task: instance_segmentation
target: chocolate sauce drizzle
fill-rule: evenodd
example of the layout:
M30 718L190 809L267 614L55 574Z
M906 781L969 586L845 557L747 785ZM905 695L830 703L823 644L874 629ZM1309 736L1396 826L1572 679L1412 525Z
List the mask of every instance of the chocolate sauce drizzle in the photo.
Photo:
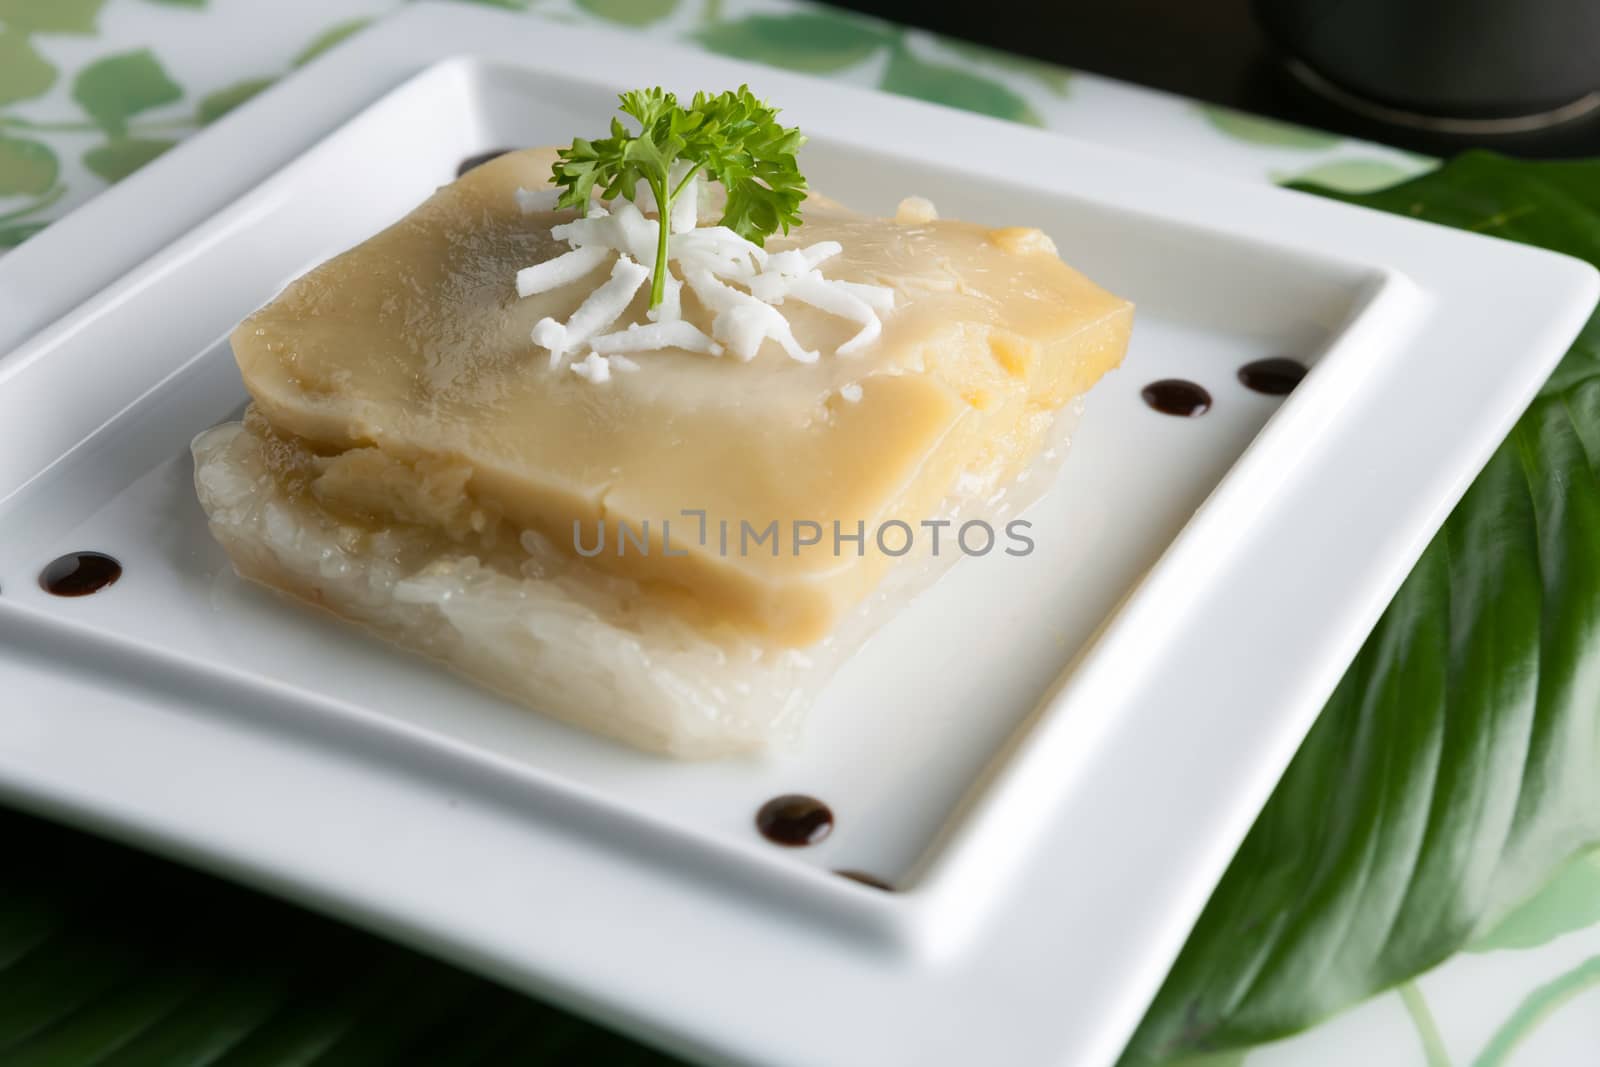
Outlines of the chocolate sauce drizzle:
M1249 389L1266 395L1283 396L1291 392L1305 376L1309 369L1303 364L1288 357L1272 357L1251 362L1240 368L1237 373L1238 380Z
M801 794L786 794L770 800L761 807L754 818L759 832L771 842L788 847L800 847L817 844L827 837L834 825L834 815L825 803L813 797Z
M39 574L39 584L46 592L63 597L79 597L92 594L115 583L122 574L122 567L116 559L103 553L84 551L66 554L49 563Z
M1212 401L1210 394L1200 385L1184 379L1163 379L1145 386L1140 395L1151 408L1164 414L1183 417L1198 417L1210 409Z

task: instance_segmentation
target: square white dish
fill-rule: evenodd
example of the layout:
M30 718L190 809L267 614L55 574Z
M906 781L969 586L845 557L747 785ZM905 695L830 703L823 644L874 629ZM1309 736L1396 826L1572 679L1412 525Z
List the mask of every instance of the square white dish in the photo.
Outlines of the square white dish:
M0 791L17 802L132 838L367 924L706 1060L806 1064L1104 1063L1115 1056L1239 839L1354 649L1423 544L1576 331L1596 295L1590 268L1546 253L1199 175L1021 128L632 40L463 11L416 8L305 77L409 69L449 56L0 362L0 692ZM681 766L638 755L544 721L232 579L193 502L185 447L192 434L234 411L244 398L221 335L296 273L401 216L472 153L599 129L619 89L658 82L680 91L747 81L813 137L804 162L815 186L869 211L920 192L953 216L1044 226L1073 265L1141 306L1129 363L1095 390L1056 489L1029 514L1041 549L1028 559L967 560L885 629L827 691L798 750L763 761ZM172 154L129 201L209 152L283 159L311 140L297 78ZM825 797L841 817L835 836L815 849L782 854L753 835L750 815L770 794L800 790ZM81 601L48 598L33 578L55 554L107 550L128 567L117 586ZM1248 393L1232 379L1237 365L1271 353L1304 357L1317 370L1285 404ZM1138 399L1143 383L1180 374L1210 387L1216 407L1196 421L1157 416ZM827 868L861 868L904 886L891 896L827 875ZM40 244L84 240L66 223ZM795 995L817 1025L794 1027Z

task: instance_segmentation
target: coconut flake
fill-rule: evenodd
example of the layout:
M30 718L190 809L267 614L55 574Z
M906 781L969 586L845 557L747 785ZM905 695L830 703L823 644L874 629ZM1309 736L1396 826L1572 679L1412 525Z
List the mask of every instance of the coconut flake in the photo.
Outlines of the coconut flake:
M591 213L588 217L552 227L551 235L559 240L565 240L575 248L598 246L625 253L640 262L655 262L657 231L655 221L645 218L634 204L624 201L612 213Z
M770 255L762 273L762 279L796 278L807 270L805 258L799 249L792 249Z
M863 396L863 387L858 383L851 382L843 386L839 390L840 396L846 401L853 404L859 403Z
M672 235L694 231L698 222L699 190L703 177L697 173L672 200L669 216L669 228ZM669 189L675 190L693 165L684 161L676 161L669 170ZM658 203L658 219L663 214Z
M609 279L589 295L564 325L548 317L541 319L532 332L532 341L550 349L552 368L557 367L567 351L577 347L613 323L626 309L636 292L650 275L650 271L625 254L618 257Z
M724 348L691 323L681 320L631 326L626 329L592 338L590 344L594 351L607 355L623 352L642 352L670 348L721 356Z
M540 212L556 211L560 190L553 188L528 189L519 186L515 191L514 195L521 213L525 215Z
M793 279L806 275L828 259L842 252L842 245L835 241L824 241L808 246L769 255L762 269L763 275Z
M766 251L725 226L699 228L672 238L669 258L678 258L686 267L692 265L702 267L719 276L742 280L752 276L764 267L769 256Z
M829 283L856 296L879 314L887 314L892 311L895 305L895 290L891 287L834 279L830 279Z
M668 272L664 280L662 302L655 307L647 310L646 317L650 322L668 323L681 320L681 298L682 282Z
M757 299L772 305L782 305L789 292L792 280L780 274L772 273L762 273L750 278L747 283L751 295Z
M530 338L535 344L550 350L549 367L553 370L559 367L568 348L567 327L549 316L537 321L530 334Z
M795 299L829 313L860 324L861 328L854 337L837 348L837 355L848 355L871 343L881 334L881 321L871 307L859 297L827 281L820 272L814 270L790 284L789 294Z
M855 337L838 347L837 354L849 355L874 341L882 333L879 312L893 309L894 292L888 288L827 279L815 268L804 269L802 274L791 273L813 258L820 260L837 253L839 247L836 242L823 242L806 249L779 253L769 258L768 268L749 282L751 295L767 304L780 305L790 296L825 312L859 323L862 327Z
M622 354L670 347L720 356L724 346L741 360L752 360L766 340L774 341L792 360L815 363L820 353L802 348L778 306L790 297L861 326L836 352L848 356L881 337L882 319L895 305L895 291L888 287L825 278L818 266L844 250L838 241L825 241L772 254L725 226L696 226L705 186L699 175L688 182L668 213L668 265L676 261L684 278L666 272L661 303L647 312L648 325L638 324L612 334L603 333L624 311L652 271L640 264L655 261L662 223L643 214L635 203L619 199L611 212L596 204L584 217L551 228L552 237L569 242L574 251L518 272L518 294L531 295L572 283L599 266L610 251L620 253L609 280L592 292L565 324L545 317L532 330L533 341L549 349L551 368L559 367L567 353L588 345L594 350L573 369L589 380L605 380L611 370L596 361ZM710 336L682 319L681 290L686 284L713 316ZM518 190L518 205L544 203L543 191ZM679 182L687 170L679 167L670 179Z
M575 249L546 261L519 270L516 276L516 286L519 297L524 298L565 286L579 280L599 266L610 254L610 250L599 245Z
M609 326L622 314L638 290L650 276L651 271L625 254L620 256L614 265L609 279L593 292L573 314L567 324L569 339L574 343L580 343Z
M599 384L609 381L611 376L610 367L610 362L606 357L590 352L582 361L572 364L570 368L572 372L594 384Z
M722 284L706 269L690 268L686 282L700 301L716 314L712 326L712 336L726 345L740 360L752 360L765 339L775 340L791 358L804 363L816 362L820 353L802 348L794 337L787 319L775 308L750 295Z

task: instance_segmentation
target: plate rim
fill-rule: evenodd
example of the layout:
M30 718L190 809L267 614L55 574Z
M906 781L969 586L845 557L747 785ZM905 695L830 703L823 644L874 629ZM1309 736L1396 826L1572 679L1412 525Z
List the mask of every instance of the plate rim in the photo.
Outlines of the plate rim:
M410 61L414 61L424 49L420 42L427 42L426 48L454 56L460 49L456 43L473 40L478 33L512 34L519 30L523 36L533 32L558 37L572 35L577 38L611 37L591 30L573 30L566 27L544 26L533 27L513 17L491 12L468 12L461 9L421 5L402 12L343 49L336 49L317 64L284 83L294 89L297 79L304 77L309 85L314 74L326 82L330 73L336 73L383 54L391 57L376 67L381 70L391 70L396 66L391 53L403 50ZM1546 362L1552 362L1565 346L1565 341L1557 343L1561 334L1575 334L1578 324L1593 302L1596 291L1595 272L1586 265L1552 254L1495 241L1491 238L1471 237L1407 220L1378 215L1386 221L1381 225L1397 234L1409 234L1406 241L1447 248L1453 253L1465 255L1469 265L1481 266L1491 259L1495 260L1494 271L1504 275L1517 274L1525 276L1531 271L1566 293L1558 305L1545 309L1548 316L1538 342L1528 347L1543 351L1555 347L1554 355ZM663 1030L663 1012L640 1009L638 1004L619 1003L597 990L580 991L577 987L565 989L559 984L540 990L548 995L552 994L578 1008L593 1011L597 1005L604 1005L607 1014L620 1011L634 1026L671 1045L691 1051L715 1056L755 1060L762 1056L781 1055L791 1057L793 1062L820 1062L795 1058L804 1049L792 1048L780 1050L756 1047L736 1041L729 1044L726 1034L716 1035L699 1026L684 1025ZM198 152L201 146L214 153L216 146L237 143L252 129L261 130L269 121L276 121L292 109L294 96L288 93L275 97L273 90L248 106L249 111L226 120L199 136L211 138L202 146L195 145L197 138L180 146L154 166L164 166L160 173L152 170L151 178L138 189L130 187L126 197L116 197L121 185L87 207L99 205L98 212L104 217L117 203L132 202L137 197L148 199L161 188L160 181L183 172L190 157L179 154L192 147ZM103 826L118 819L118 815L101 804L74 803L70 797L39 782L30 789L28 776L17 773L15 766L9 768L4 754L0 752L0 791L22 801L23 806L50 808L58 814L67 814L73 821L98 823ZM1123 996L1120 1010L1111 1012L1108 1023L1102 1023L1093 1039L1080 1042L1073 1050L1075 1054L1070 1062L1087 1063L1114 1055L1143 1007L1144 1000L1129 1010L1130 997ZM228 865L227 861L219 860L219 853L205 850L202 841L184 839L184 835L154 832L154 822L137 823L122 819L118 834L146 839L162 851L179 853L192 861L199 860L207 866ZM1007 136L1016 135L1016 141L1035 136L1054 143L1057 148L1063 142L1073 146L1072 151L1120 157L1126 165L1132 154L1091 145L1085 146L1058 135L1018 129L998 121L962 115L960 121L984 124L1008 131ZM1401 301L1421 318L1413 325L1420 330L1421 324L1432 320L1449 302L1438 300L1438 292L1430 290L1428 300L1411 300L1402 283L1391 273L1387 291L1396 312L1401 311ZM45 352L71 332L73 317L95 301L91 300L74 312L42 331L17 351ZM1265 451L1260 444L1278 426L1284 425L1284 421L1276 420L1252 445L1219 486L1219 492L1229 485L1245 484L1236 476L1253 452L1259 454ZM1431 512L1440 518L1473 475L1457 473L1450 478L1451 485L1432 506ZM1360 211L1330 202L1305 198L1290 214L1321 214L1325 218L1344 217L1325 213L1324 208L1337 212ZM1252 198L1295 197L1300 195L1256 187L1207 176L1208 183L1229 185L1247 191ZM1379 599L1379 609L1411 565L1414 555L1408 560L1391 563L1382 585L1393 579L1388 592L1368 599ZM1003 788L1013 793L1039 789L1037 780L1044 770L1035 768L1019 776L1021 780L1003 783ZM1292 751L1309 720L1281 731L1275 747ZM723 67L743 67L747 65L718 60L714 64L695 53L650 44L651 51L674 53L679 56L692 56L699 64ZM68 229L53 237L53 227L35 241L53 252L58 244L64 246L74 238ZM942 966L949 967L951 959L959 959L963 938L952 937L943 950L933 954L943 958ZM987 798L978 805L990 813L986 816L992 823L996 812L1006 807L1016 808L1016 804L1003 798L991 800ZM954 114L929 105L895 100L891 106L918 109L932 108L947 123L958 122ZM1147 965L1140 981L1152 992L1171 957L1160 963L1154 978L1148 976L1154 964ZM0 602L0 633L7 624L18 624L14 606ZM1205 897L1195 900L1195 891L1191 890L1181 907L1176 909L1178 922L1186 909L1196 914ZM356 901L340 902L323 900L323 908L338 911L358 911L360 904ZM303 899L316 879L302 878L300 886L286 888L286 894ZM1544 376L1523 373L1518 380L1532 378L1531 382L1523 382L1523 392L1530 396ZM795 84L815 85L812 81L792 74L774 75L770 79ZM282 876L270 876L268 871L248 871L251 880L277 883ZM829 92L843 92L882 99L873 94L829 84ZM427 941L435 939L425 929L410 930L413 939ZM1523 406L1519 403L1500 420L1507 426ZM1166 943L1172 942L1174 936L1170 922L1158 939ZM1431 527L1425 534L1412 537L1418 552L1431 533ZM996 835L975 830L970 840L993 840ZM1332 682L1325 679L1328 669L1324 667L1316 683L1331 689ZM138 275L142 268L137 268L111 289L116 289ZM1256 783L1253 793L1260 793L1259 799L1264 799L1264 788L1270 788L1270 781L1266 786ZM1176 936L1179 942L1189 923L1182 920ZM0 358L0 377L4 377L7 367L5 356ZM1178 545L1194 526L1192 522L1173 544ZM4 278L5 266L13 257L0 261L0 279ZM527 974L520 972L517 976L523 986L529 984ZM1483 449L1484 455L1503 434L1495 434L1492 442ZM1365 635L1363 629L1360 634L1348 639L1347 643L1359 641ZM1401 560L1408 548L1393 554L1393 560ZM1340 663L1333 671L1333 680L1344 668ZM1029 745L1035 751L1044 751L1040 745L1031 741ZM971 887L961 889L957 890L971 898ZM1235 839L1226 850L1230 856L1237 843ZM1127 641L1114 634L1108 634L1101 637ZM472 61L443 59L443 64ZM1124 618L1127 606L1116 614L1118 619ZM1212 861L1213 873L1220 874L1220 867ZM1491 254L1487 250L1492 244L1501 246ZM1252 807L1248 819L1253 820L1255 805L1246 805ZM1457 243L1456 237L1466 238L1466 244ZM1058 751L1063 743L1057 739L1054 746ZM458 947L451 950L453 955L460 955ZM1123 1030L1119 1037L1112 1036L1118 1029ZM1037 143L1034 147L1041 152L1045 149ZM1068 679L1067 685L1073 684L1074 675ZM1176 953L1177 945L1172 944L1172 954ZM1270 777L1274 781L1278 775L1275 771ZM912 900L911 910L919 906ZM1394 324L1386 315L1384 322ZM1283 755L1282 763L1287 763L1287 755ZM974 1017L971 1025L980 1025ZM1237 836L1244 836L1242 826ZM1203 893L1209 895L1208 883ZM366 918L370 921L373 914L367 913ZM369 77L368 86L376 79ZM318 130L318 138L326 130ZM1487 436L1487 430L1478 435Z

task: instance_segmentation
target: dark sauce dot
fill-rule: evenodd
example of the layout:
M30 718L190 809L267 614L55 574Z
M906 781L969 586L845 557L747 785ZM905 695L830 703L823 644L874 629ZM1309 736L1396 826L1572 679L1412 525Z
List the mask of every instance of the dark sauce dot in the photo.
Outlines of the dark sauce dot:
M755 817L756 826L761 834L774 843L791 847L797 847L817 844L827 837L834 825L833 814L826 804L816 798L799 794L788 794L770 800L760 808Z
M472 170L512 151L508 148L501 148L471 156L461 161L457 168L457 176L460 177Z
M1150 407L1165 414L1186 417L1196 417L1208 411L1212 402L1210 394L1198 384L1182 379L1166 379L1151 383L1142 389L1142 397Z
M92 594L116 582L121 575L122 568L119 562L110 556L96 552L77 552L58 557L41 571L39 581L42 588L53 595L68 597L77 597Z
M1237 371L1238 380L1247 388L1260 393L1276 396L1288 395L1306 375L1308 368L1296 360L1284 357L1273 357L1248 363Z
M839 876L869 887L883 891L894 892L894 886L886 881L875 876L864 872L855 870L842 869L833 872Z

